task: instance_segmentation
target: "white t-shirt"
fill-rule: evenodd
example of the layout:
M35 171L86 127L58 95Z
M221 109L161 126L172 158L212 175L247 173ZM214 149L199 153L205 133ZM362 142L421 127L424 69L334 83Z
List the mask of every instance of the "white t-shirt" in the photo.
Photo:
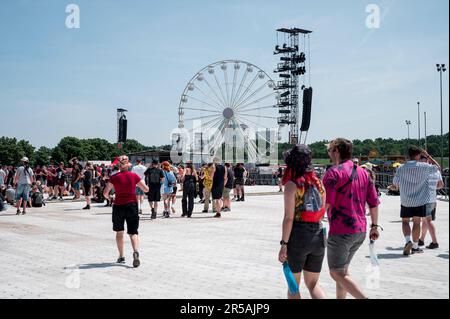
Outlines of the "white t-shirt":
M431 202L429 203L435 203L437 200L437 186L438 182L442 181L442 176L439 170L436 172L430 175L429 186L430 192L430 196Z
M6 172L4 170L0 169L0 187L4 185L6 177Z
M141 179L142 180L144 180L145 176L145 173L147 169L145 166L140 164L141 165L137 165L132 168L132 172L136 173Z
M21 185L31 185L31 177L35 176L34 175L32 169L28 167L26 170L24 166L22 166L18 168L16 174L18 177L18 184Z

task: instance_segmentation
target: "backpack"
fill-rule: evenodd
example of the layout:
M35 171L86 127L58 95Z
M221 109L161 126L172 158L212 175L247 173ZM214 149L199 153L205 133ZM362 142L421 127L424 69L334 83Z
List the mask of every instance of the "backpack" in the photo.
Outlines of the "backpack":
M159 184L161 183L160 170L158 169L152 169L151 171L150 169L149 179L149 183L154 184Z
M35 193L34 197L33 198L33 207L42 207L43 203L43 197L41 193Z
M324 203L325 191L318 177L314 174L308 174L296 182L298 188L297 192L295 214L294 220L298 222L303 222L316 223L320 222L325 214L325 201Z

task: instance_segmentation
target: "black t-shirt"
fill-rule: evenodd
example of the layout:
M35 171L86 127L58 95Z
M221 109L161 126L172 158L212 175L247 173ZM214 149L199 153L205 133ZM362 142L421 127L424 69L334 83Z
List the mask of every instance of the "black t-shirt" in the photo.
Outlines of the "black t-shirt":
M233 170L230 167L227 171L227 182L225 186L225 188L231 189L233 188L234 174Z
M57 180L64 180L66 179L66 175L64 170L58 167L56 170L57 178L56 176Z
M150 185L160 184L161 183L161 179L165 177L163 172L162 169L161 169L157 167L151 167L146 170L144 174L146 177L147 184Z
M223 187L224 183L225 167L221 165L217 165L216 168L213 179L213 188L218 187Z
M243 167L236 167L234 170L234 174L236 179L242 179L244 178L244 174L245 170Z
M84 173L84 178L83 183L86 185L92 185L93 178L93 174L92 170L86 170Z
M79 165L77 164L73 166L72 175L72 180L73 182L77 182L79 181L79 178L81 173L81 169ZM78 181L77 180L78 177Z
M281 166L278 170L278 178L282 178L283 176L283 169Z

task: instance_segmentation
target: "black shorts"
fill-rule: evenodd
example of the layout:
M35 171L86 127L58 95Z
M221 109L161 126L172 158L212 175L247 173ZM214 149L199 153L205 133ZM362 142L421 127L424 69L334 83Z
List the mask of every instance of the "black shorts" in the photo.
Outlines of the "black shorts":
M289 241L288 247L287 249L288 263L293 273L299 273L304 270L309 272L320 273L322 269L322 266L325 254L326 244L326 235L320 223L294 223Z
M239 186L243 186L244 184L244 178L236 178L235 183L235 185Z
M211 190L211 192L213 200L218 200L222 199L224 187L223 186L221 187L216 187Z
M113 230L117 232L124 231L124 225L126 220L127 226L127 233L130 235L138 235L139 221L138 208L137 203L130 203L125 205L113 205L112 219L113 225Z
M150 184L149 186L148 201L151 202L160 202L161 200L161 185L159 184Z
M402 205L401 208L401 212L400 217L403 218L423 217L426 217L427 213L426 205L421 206L417 207L406 207Z
M177 195L178 188L176 187L178 186L174 186L173 189L172 195Z
M85 192L84 196L85 195L86 196L90 196L92 195L91 192L92 185L90 184L83 184Z

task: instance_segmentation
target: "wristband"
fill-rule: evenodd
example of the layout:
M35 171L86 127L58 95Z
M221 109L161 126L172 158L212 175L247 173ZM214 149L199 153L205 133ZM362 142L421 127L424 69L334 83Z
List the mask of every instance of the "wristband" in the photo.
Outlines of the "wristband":
M375 224L371 224L370 228L372 229L375 228L379 228L383 231L385 230L380 226Z

